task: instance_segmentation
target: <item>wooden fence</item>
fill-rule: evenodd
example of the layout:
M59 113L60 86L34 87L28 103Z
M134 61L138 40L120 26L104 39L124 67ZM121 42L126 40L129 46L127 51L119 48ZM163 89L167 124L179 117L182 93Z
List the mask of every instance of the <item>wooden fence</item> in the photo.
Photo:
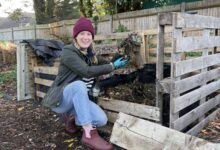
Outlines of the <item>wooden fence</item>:
M162 84L166 83L161 74L163 69L164 33L164 28L168 26L172 26L172 34L173 32L172 43L173 50L172 52L171 71L170 86L164 86L165 91L170 91L170 127L180 131L186 132L190 134L195 135L203 128L216 113L216 108L219 107L220 101L220 79L219 81L220 73L220 55L217 50L220 45L220 35L219 37L220 22L219 18L197 15L192 15L181 13L170 13L168 14L161 14L159 17L158 52L158 64L157 77L159 81L158 84ZM197 58L188 59L184 59L181 55L187 52L201 52L201 56L197 56ZM162 93L158 87L157 97L162 99ZM197 35L192 34L192 29L197 31ZM191 35L186 35L185 33L190 29ZM169 87L169 90L166 88Z
M131 31L140 31L150 29L155 29L157 26L157 14L167 12L195 12L201 15L220 17L220 1L212 0L205 0L189 3L183 3L179 5L168 6L160 8L148 9L137 11L123 13L117 14L113 16L105 16L101 18L98 23L97 30L97 34L110 34L118 28L119 22L123 25L127 27ZM49 24L32 26L26 27L19 27L7 29L0 30L0 41L6 40L7 41L12 41L16 42L21 41L25 39L55 39L59 38L62 39L66 39L71 38L72 31L72 27L76 20L65 20L63 21L57 22Z

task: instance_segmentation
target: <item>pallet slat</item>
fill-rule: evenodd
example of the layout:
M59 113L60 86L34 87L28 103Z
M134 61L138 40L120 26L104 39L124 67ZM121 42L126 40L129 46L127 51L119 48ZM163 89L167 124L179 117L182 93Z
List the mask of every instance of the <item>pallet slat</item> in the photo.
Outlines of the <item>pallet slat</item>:
M204 28L211 29L220 28L220 19L215 17L210 16L194 15L183 13L174 13L176 20L176 22L175 27L180 28Z
M220 63L220 54L215 54L207 56L206 56L192 59L183 61L175 62L174 61L174 66L175 68L174 73L175 77L177 77L187 73L201 69L206 68L210 66L215 65Z
M136 116L144 118L153 120L158 121L160 120L160 112L158 107L149 106L145 105L128 102L125 101L115 100L104 98L99 98L98 103L99 105L105 109L118 112L122 112L130 114Z
M50 80L43 79L39 78L35 78L35 83L37 84L44 85L50 87L54 81Z
M165 47L164 49L164 53L172 53L173 49L172 47ZM148 49L150 53L155 53L156 55L157 51L157 48L150 48Z
M44 96L47 94L45 93L40 91L36 91L36 93L37 97L44 98Z
M198 50L206 48L212 48L216 46L220 46L220 36L212 36L208 37L186 37L181 39L183 40L177 40L177 48L174 50L177 52L188 52L194 50Z
M220 68L216 68L218 69L209 70L211 71L206 72L190 77L174 82L174 87L177 92L180 93L184 92L191 89L199 86L202 85L202 84L217 78L220 77Z
M117 33L105 35L96 35L94 40L97 41L102 40L106 39L104 40L115 39L121 39L126 38L129 36L127 35L133 32L127 32L125 33Z
M202 116L210 110L215 107L220 103L220 95L217 96L202 104L188 113L183 116L182 116L173 122L174 129L178 130L179 131L183 129L188 125L197 119Z
M173 130L151 122L121 113L119 113L119 116L114 125L112 133L110 140L113 143L120 146L121 147L130 150L177 150L175 149L182 150L187 150L191 149L196 150L216 150L220 149L220 145L212 143L196 137Z
M52 75L57 75L58 73L58 67L50 67L36 66L38 67L34 67L34 72L38 73L42 73Z
M220 86L220 80L218 80L203 86L201 88L194 90L193 91L186 94L182 96L175 98L174 99L174 106L173 111L176 112L177 112L190 105L197 101L214 92L218 90Z
M188 131L187 130L187 134L193 135L197 135L201 130L203 128L212 120L214 120L214 118L215 118L217 113L220 112L220 108L219 108L212 113L199 123Z

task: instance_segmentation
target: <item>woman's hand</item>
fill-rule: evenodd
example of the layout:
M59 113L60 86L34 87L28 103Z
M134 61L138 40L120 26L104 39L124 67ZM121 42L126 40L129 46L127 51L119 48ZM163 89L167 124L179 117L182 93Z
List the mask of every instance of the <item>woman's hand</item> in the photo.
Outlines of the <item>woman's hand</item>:
M128 58L121 57L119 58L113 62L113 65L115 69L117 69L125 67L128 63Z

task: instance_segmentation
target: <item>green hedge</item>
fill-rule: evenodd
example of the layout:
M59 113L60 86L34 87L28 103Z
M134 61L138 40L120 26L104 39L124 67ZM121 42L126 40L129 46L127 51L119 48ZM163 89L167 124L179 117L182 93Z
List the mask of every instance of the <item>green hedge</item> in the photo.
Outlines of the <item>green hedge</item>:
M152 8L165 6L168 5L172 5L181 4L183 2L187 2L185 3L190 2L203 1L201 0L148 0L144 2L143 5L143 9L148 9Z

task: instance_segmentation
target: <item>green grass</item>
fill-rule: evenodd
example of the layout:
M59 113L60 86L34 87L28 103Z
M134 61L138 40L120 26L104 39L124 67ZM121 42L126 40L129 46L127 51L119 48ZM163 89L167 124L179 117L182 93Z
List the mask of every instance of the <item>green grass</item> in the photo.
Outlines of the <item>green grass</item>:
M11 71L10 69L9 71L0 73L0 84L4 84L4 83L12 81L16 81L16 66L14 66Z

